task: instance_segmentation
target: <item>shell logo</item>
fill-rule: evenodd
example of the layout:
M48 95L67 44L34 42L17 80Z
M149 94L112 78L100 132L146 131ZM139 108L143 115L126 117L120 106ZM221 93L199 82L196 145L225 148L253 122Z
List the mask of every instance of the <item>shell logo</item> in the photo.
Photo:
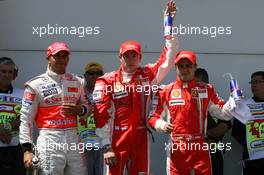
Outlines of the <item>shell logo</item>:
M172 97L176 98L180 98L181 94L180 90L176 89L177 90L173 90L171 93Z

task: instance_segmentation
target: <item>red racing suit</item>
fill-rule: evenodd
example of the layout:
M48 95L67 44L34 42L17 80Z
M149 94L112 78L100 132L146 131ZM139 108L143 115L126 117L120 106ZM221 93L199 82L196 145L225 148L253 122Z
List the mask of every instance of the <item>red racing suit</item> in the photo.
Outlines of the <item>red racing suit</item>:
M173 62L175 58L178 46L176 38L173 40L166 40L166 47L160 57L155 64L149 64L143 67L139 67L134 74L130 77L130 81L125 82L124 77L124 73L122 73L121 69L108 73L97 79L94 90L93 99L96 103L94 112L95 120L96 118L97 135L102 138L102 145L110 144L112 147L117 157L117 165L109 167L109 175L122 175L124 171L124 167L128 167L128 174L133 175L138 175L140 171L145 173L149 172L149 152L148 137L146 125L147 123L147 118L152 91L158 90L155 84L159 83L168 72L173 65Z
M164 131L164 128L167 123L164 118L167 113L167 121L175 125L171 134L170 143L166 147L168 155L167 160L167 174L178 175L189 175L191 170L194 169L196 174L211 175L211 164L209 154L209 149L204 149L200 147L206 144L205 137L207 112L209 111L212 115L224 120L230 120L231 117L229 113L225 112L224 101L218 97L212 85L203 83L199 83L194 80L187 82L183 82L177 77L177 81L168 85L157 94L154 99L152 109L150 113L149 122L150 126L158 131ZM196 145L195 149L189 145Z
M85 174L85 168L83 160L80 154L77 130L77 116L63 116L60 111L63 105L73 105L82 104L87 112L87 100L82 79L69 73L59 75L52 71L48 68L47 72L32 79L25 84L25 90L23 100L22 102L20 132L20 143L23 145L28 144L32 144L32 133L34 120L39 130L39 135L37 141L38 156L40 160L41 169L44 174L57 174L80 175ZM86 114L84 109L83 115Z

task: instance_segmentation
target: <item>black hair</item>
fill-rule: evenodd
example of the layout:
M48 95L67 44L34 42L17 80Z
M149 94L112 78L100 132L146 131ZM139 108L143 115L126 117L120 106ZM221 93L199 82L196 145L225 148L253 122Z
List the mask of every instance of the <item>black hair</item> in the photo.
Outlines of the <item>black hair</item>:
M198 76L201 77L201 80L206 83L209 83L209 78L208 74L206 70L202 68L197 68L195 72L195 76L198 77Z
M261 76L264 81L264 71L257 71L253 73L252 72L251 79L255 76Z
M9 57L0 57L0 65L12 65L14 68L14 78L17 77L18 72L18 68L13 60Z
M16 65L12 59L8 57L1 57L0 60L0 64L10 65L14 65L12 66L16 67Z

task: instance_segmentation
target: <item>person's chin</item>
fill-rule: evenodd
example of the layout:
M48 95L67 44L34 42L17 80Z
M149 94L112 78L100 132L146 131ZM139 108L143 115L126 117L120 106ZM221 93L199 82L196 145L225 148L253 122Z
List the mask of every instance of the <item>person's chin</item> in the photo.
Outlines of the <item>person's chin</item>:
M183 81L187 81L186 82L191 80L191 78L183 76L182 79Z
M63 67L61 68L57 68L57 72L58 72L62 73L66 71L67 70Z
M58 65L57 68L61 70L65 70L66 68L66 66L64 65Z
M132 67L130 68L135 70L139 67L137 65L133 65L129 66Z

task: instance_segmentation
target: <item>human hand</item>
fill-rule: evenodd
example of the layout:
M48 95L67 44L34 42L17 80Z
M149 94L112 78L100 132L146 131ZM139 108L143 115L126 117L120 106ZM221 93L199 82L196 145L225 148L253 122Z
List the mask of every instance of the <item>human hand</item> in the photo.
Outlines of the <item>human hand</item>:
M82 105L74 105L76 106L70 105L63 105L61 108L61 114L64 116L76 116L81 114L83 109L82 110Z
M164 132L167 134L169 134L173 131L174 127L175 126L171 123L167 123L164 128Z
M176 10L177 12L176 3L173 1L171 0L167 2L166 7L164 12L164 16L168 16L169 14L173 19L176 15Z
M106 165L112 166L116 165L117 161L117 159L115 153L112 148L109 148L104 154L104 158Z
M32 164L32 160L34 155L33 154L31 151L25 151L24 154L24 160L23 158L24 165L26 169L31 168Z

